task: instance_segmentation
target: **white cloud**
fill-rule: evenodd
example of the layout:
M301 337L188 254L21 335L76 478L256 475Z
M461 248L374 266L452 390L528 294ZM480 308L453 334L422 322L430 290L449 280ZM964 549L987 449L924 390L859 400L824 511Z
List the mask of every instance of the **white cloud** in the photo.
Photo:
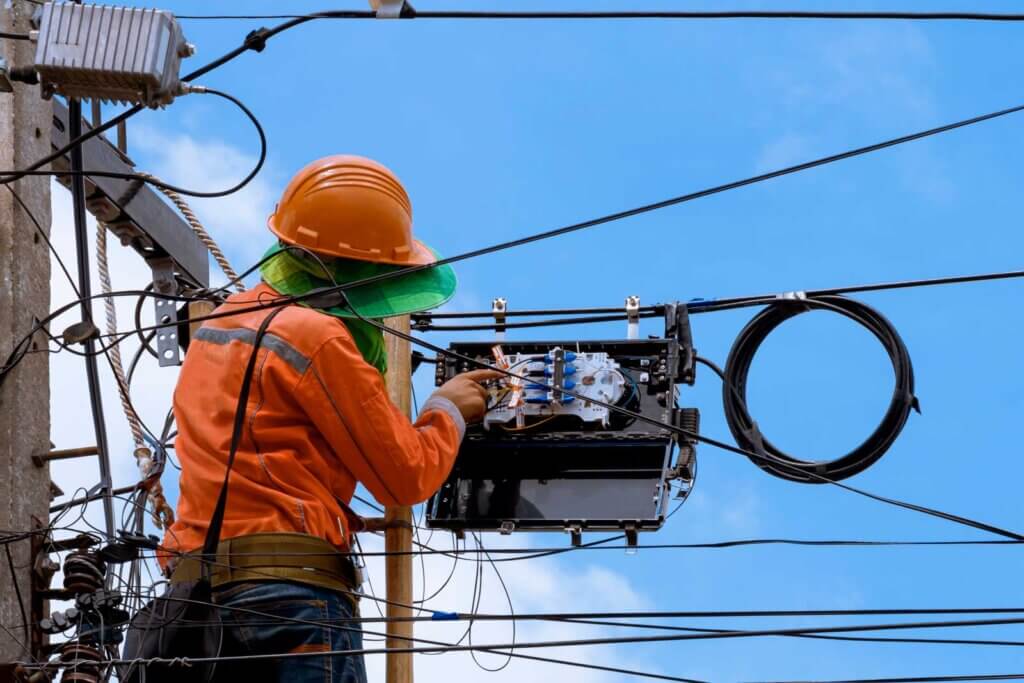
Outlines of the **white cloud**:
M144 162L144 169L153 173L165 182L196 190L209 191L225 189L237 183L249 173L256 163L256 158L218 140L198 139L189 135L170 133L139 124L132 131L132 154ZM279 190L270 177L273 173L265 168L245 188L226 197L207 199L185 197L206 228L228 253L238 259L236 269L258 259L272 240L265 225L279 195Z
M931 45L925 35L918 27L892 24L884 26L862 24L837 27L827 33L805 37L797 47L798 52L783 52L776 62L758 63L751 73L757 80L753 87L770 90L775 97L782 96L792 109L807 113L807 107L823 107L891 116L894 109L917 115L930 115L935 107L921 77L934 63Z
M755 169L760 173L839 151L834 145L823 146L816 140L850 136L842 127L854 126L858 130L879 126L885 135L895 135L938 123L939 112L929 85L933 75L934 55L928 38L918 27L907 25L865 25L837 27L834 33L808 38L796 59L789 52L782 62L757 65L759 83L753 87L770 90L774 96L782 95L794 118L806 120L802 133L786 132L765 143L755 156ZM956 190L943 164L922 145L909 145L886 157L906 190L933 200L947 201ZM854 139L859 143L871 142L858 134ZM794 68L794 60L799 60L799 68Z

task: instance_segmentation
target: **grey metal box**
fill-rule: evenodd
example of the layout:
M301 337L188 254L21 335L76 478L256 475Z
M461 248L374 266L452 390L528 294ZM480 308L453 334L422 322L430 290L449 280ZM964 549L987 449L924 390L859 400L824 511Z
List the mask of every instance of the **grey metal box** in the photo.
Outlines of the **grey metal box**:
M157 107L169 104L178 93L180 61L192 53L173 14L162 10L49 2L42 6L35 59L35 68L40 77L46 95L57 93L66 96L98 99Z

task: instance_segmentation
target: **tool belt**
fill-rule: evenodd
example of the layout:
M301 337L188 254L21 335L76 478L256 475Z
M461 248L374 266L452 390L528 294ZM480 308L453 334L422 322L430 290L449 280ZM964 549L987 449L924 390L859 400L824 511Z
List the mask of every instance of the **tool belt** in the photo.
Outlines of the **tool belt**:
M244 582L288 581L306 584L341 592L355 604L359 597L355 593L361 584L360 572L350 557L322 538L300 533L274 532L252 534L219 541L215 559L206 560L212 587L216 589L230 584ZM172 584L197 581L202 575L204 563L200 549L180 556L171 573L170 580Z

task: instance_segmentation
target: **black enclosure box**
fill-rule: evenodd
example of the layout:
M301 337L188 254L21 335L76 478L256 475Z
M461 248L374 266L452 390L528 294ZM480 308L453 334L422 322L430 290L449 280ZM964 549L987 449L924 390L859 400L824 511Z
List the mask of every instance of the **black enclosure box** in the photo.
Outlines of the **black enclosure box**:
M581 354L607 353L631 390L628 402L618 404L653 420L656 424L612 411L605 422L586 422L571 416L559 416L526 431L470 425L449 478L427 504L426 518L429 528L510 532L522 530L625 530L635 539L634 531L658 529L664 522L672 480L682 480L682 496L688 491L692 471L693 441L679 438L669 426L684 422L696 430L696 411L676 409L677 381L692 383L692 349L675 336L664 339L600 341L500 342L504 354L550 354L554 348ZM482 362L493 363L492 348L496 342L452 343L450 351ZM438 357L437 384L474 367L462 359ZM679 462L672 462L677 444L681 446Z

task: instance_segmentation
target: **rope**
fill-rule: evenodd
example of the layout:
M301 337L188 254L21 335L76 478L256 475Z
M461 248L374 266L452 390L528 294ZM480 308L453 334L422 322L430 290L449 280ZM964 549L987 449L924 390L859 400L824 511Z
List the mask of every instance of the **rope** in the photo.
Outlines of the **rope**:
M245 291L245 287L238 275L232 267L217 243L207 231L186 201L176 192L168 188L157 185L152 185L172 201L200 240L206 247L222 271L238 292ZM148 173L140 172L139 176L147 179L160 180L155 176Z
M151 449L146 446L141 422L130 400L129 387L125 373L119 345L114 345L108 352L108 357L115 380L121 405L130 429L135 446L134 454L142 481L150 478L154 465ZM112 289L107 252L108 225L97 220L96 248L97 264L101 290L105 294L110 294ZM149 497L152 503L152 514L155 525L160 529L173 522L174 515L163 494L161 482L158 477L149 486ZM107 333L117 333L117 319L114 298L105 295L104 303Z
M127 419L134 443L137 449L145 447L141 423L132 406L128 394L128 388L119 345L108 350L112 369L117 385L121 405ZM104 223L97 221L96 248L98 271L101 289L104 294L109 294L112 290L107 253L107 239L108 227ZM117 333L117 319L114 298L104 296L104 303L107 333Z

